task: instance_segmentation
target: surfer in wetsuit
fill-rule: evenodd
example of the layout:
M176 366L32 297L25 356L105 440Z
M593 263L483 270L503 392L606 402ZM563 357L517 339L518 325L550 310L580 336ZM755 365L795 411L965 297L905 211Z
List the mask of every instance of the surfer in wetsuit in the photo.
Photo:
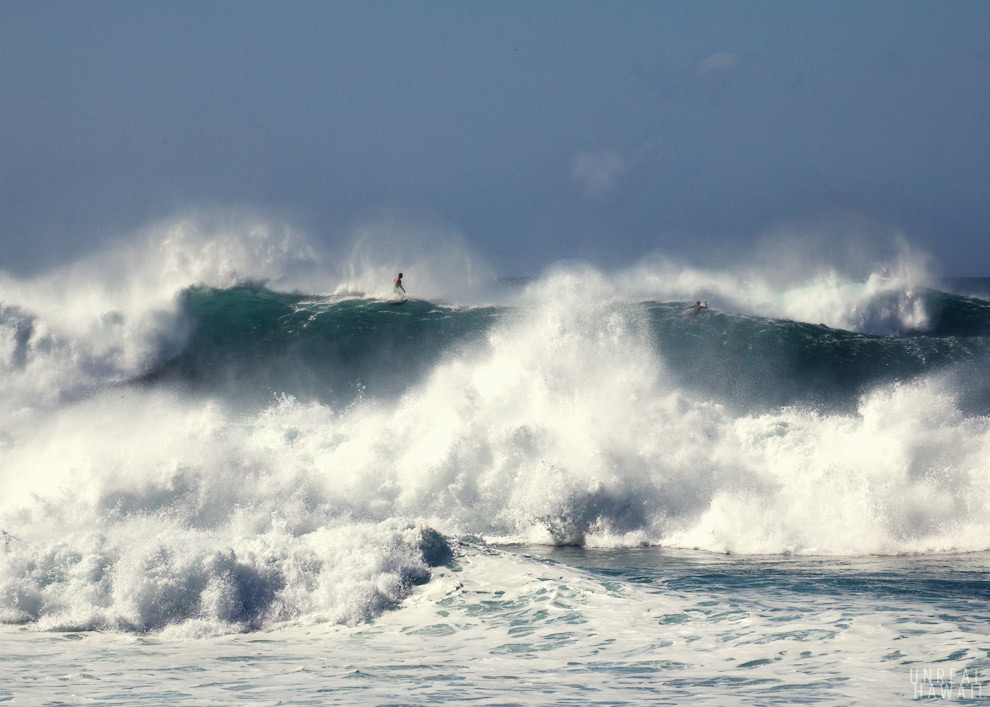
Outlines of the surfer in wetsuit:
M707 301L702 302L697 300L693 306L689 308L692 312L692 316L695 316L701 312L707 309Z
M405 291L402 282L403 273L400 272L394 280L394 288L397 295L400 289L404 295Z

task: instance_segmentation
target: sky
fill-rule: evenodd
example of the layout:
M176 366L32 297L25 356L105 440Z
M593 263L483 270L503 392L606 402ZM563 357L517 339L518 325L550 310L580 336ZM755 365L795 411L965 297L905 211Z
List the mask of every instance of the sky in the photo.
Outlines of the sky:
M655 252L692 262L738 258L780 237L886 241L896 232L938 261L946 275L990 275L990 2L954 0L696 1L467 0L275 2L205 0L158 2L2 0L0 15L0 269L28 274L78 257L157 220L195 208L253 209L293 223L333 252L359 224L383 217L455 230L502 275L532 275L555 262L578 260L616 268Z

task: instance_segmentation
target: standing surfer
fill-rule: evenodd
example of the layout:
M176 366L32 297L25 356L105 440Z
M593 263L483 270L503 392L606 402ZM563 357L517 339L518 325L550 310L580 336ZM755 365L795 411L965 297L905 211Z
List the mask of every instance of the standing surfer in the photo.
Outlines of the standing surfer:
M405 295L405 291L402 282L403 273L400 272L394 280L394 289L396 294L398 294L400 290Z

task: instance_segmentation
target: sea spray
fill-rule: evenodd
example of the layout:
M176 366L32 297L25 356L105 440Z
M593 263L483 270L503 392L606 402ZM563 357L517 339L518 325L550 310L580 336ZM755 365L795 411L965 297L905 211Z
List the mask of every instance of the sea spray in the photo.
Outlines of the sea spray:
M450 225L400 213L399 209L393 208L375 218L367 218L355 224L348 234L348 245L341 250L347 255L325 273L333 294L385 299L392 296L392 281L399 272L404 272L409 297L434 301L452 301L463 304L490 304L500 290L495 272L476 251L462 233Z
M53 271L26 279L0 274L0 370L2 374L0 414L24 408L44 407L138 377L181 352L195 324L183 313L181 293L191 286L229 287L249 279L287 285L317 257L302 235L283 225L244 216L220 218L190 214L149 226L131 239Z
M856 414L821 415L811 410L788 408L771 415L734 419L718 453L732 458L738 470L734 480L724 479L703 517L666 539L670 545L755 554L795 553L848 555L970 551L986 549L988 528L985 517L990 507L990 489L983 481L987 471L986 452L990 443L990 418L963 416L952 391L945 388L944 381L933 377L916 383L882 388L864 397Z
M808 260L782 268L764 263L758 266L741 263L730 269L701 268L657 255L645 258L641 263L612 275L614 286L624 297L663 301L678 300L694 301L704 299L723 311L827 326L848 331L872 334L889 335L929 331L939 313L930 291L935 281L926 257L903 245L892 260L854 268L843 268L827 261Z

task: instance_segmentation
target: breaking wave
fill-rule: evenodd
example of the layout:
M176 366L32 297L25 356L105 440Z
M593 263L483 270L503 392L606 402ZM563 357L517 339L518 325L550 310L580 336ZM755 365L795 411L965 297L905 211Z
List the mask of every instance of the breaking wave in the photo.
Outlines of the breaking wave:
M990 393L987 389L990 301L946 292L902 273L851 281L832 275L774 289L754 278L669 271L662 287L637 270L611 274L576 265L522 283L487 282L469 303L444 297L416 298L416 272L406 267L412 298L402 306L356 285L369 277L349 267L326 268L303 238L278 228L217 237L180 222L154 233L139 245L34 280L0 279L0 367L3 371L0 449L0 620L46 627L214 633L294 623L362 621L398 604L435 566L451 562L460 542L570 544L602 546L657 545L742 553L877 554L983 550L990 535ZM696 315L687 308L696 299L708 299L709 309Z

